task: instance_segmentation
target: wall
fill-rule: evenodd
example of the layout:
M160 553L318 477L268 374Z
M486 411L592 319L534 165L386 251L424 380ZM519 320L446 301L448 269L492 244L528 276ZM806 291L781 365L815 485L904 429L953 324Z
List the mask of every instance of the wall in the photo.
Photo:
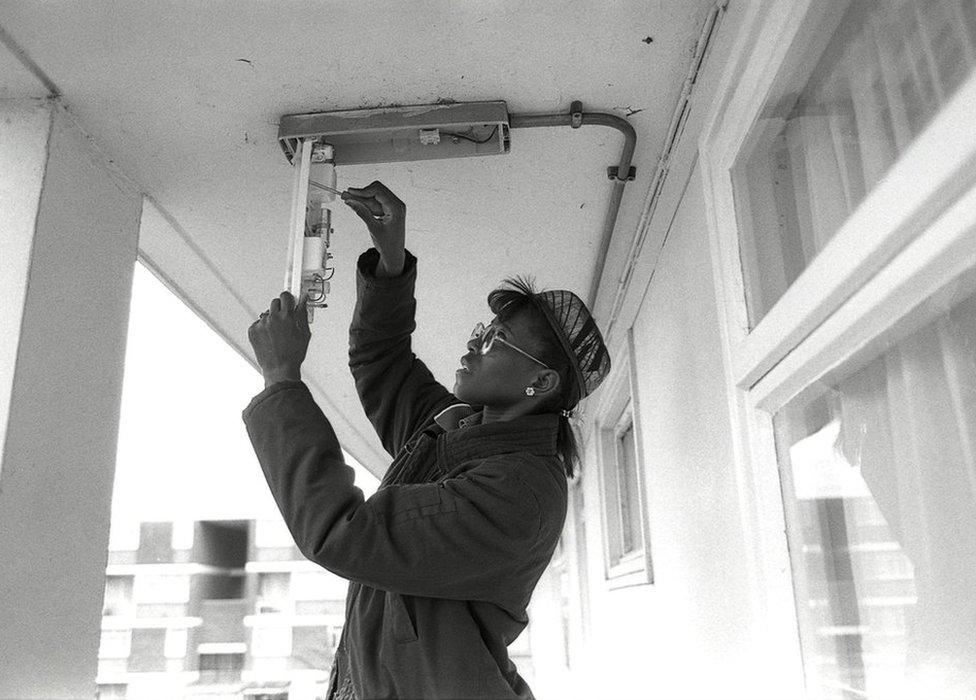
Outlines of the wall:
M655 583L610 591L604 578L599 485L594 453L588 452L585 482L590 613L582 661L573 673L582 696L694 698L713 697L756 697L749 683L754 671L751 647L753 617L749 582L741 563L746 557L737 503L731 437L700 171L695 166L679 206L655 272L633 324L645 486L655 577Z
M27 291L27 280L37 212L46 161L46 150L50 127L50 109L44 100L22 101L0 100L2 138L0 138L0 211L2 215L0 222L0 304L5 311L0 316L0 451L4 446L23 309Z

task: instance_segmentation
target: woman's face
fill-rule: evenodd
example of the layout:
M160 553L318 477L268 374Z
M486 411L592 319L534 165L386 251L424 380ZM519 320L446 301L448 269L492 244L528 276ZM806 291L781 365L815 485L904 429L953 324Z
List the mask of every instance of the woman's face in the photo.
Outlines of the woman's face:
M510 406L526 399L525 388L531 385L541 372L547 371L544 366L532 360L505 344L496 340L487 354L480 355L481 340L476 338L468 341L468 353L460 359L462 367L456 373L456 380L453 393L462 401L474 405L502 408ZM533 331L524 313L517 313L504 323L498 321L497 316L492 321L500 337L537 358L539 351Z

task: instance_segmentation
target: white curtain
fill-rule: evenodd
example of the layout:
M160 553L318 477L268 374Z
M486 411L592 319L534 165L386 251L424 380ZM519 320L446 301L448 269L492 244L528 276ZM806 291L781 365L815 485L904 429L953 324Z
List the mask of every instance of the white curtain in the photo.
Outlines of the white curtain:
M911 688L935 683L976 698L976 430L976 296L970 297L838 385L841 429L839 448L849 463L857 467L891 533L913 566L916 603L906 608L905 651L905 676ZM871 595L866 581L861 581L860 600Z

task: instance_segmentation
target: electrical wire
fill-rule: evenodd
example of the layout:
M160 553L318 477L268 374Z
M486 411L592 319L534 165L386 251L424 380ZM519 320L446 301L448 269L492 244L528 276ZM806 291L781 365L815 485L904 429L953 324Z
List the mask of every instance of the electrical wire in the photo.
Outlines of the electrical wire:
M483 140L478 140L464 134L447 132L440 132L444 135L463 139L478 144L482 144L487 143L492 140L499 127L497 124L496 124L489 136Z

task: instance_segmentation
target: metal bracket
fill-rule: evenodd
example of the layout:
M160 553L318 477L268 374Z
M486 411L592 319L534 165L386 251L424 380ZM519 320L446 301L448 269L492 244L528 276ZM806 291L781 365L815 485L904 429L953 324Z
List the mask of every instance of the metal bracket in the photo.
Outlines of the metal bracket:
M571 114L571 121L570 126L575 129L580 128L582 124L583 115L582 104L580 100L572 101L570 110Z
M630 166L629 171L626 178L618 178L619 166L608 166L607 171L608 179L612 180L629 181L635 180L636 176L636 166Z

